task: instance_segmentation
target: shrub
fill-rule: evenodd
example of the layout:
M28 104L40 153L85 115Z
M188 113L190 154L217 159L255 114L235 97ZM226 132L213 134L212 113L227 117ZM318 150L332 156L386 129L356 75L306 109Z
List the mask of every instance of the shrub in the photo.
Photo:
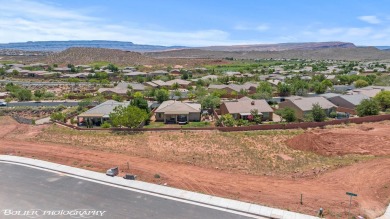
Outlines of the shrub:
M377 100L373 99L366 99L362 101L361 102L356 108L357 114L361 117L373 115L377 115L379 114L380 106Z
M63 121L65 119L65 115L61 112L54 112L56 113L52 113L50 117L52 121Z
M325 121L327 115L326 114L324 110L318 103L314 104L313 104L312 108L312 112L311 112L313 119L313 121L317 122L321 122Z
M293 122L297 120L295 113L295 112L292 108L288 107L285 107L285 108L277 110L276 113L278 115L282 117L282 119L283 119L287 122Z
M101 128L111 128L111 124L106 121L101 125Z
M159 174L155 174L154 177L155 178L161 178Z

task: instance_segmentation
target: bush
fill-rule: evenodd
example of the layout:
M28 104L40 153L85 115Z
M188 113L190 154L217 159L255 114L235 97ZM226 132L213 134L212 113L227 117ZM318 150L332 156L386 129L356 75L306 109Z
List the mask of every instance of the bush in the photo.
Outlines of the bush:
M159 174L155 174L154 177L155 178L161 178Z
M52 113L50 117L52 121L63 121L65 119L65 115L61 112L54 112L56 113Z
M329 115L330 118L336 118L337 117L337 113L334 111L332 111Z
M111 128L111 124L106 121L101 125L101 128Z
M361 117L373 115L378 115L380 110L380 106L377 100L373 99L366 99L362 101L361 102L356 108L357 114Z
M231 127L235 126L236 122L232 116L231 114L227 114L220 116L220 117L217 121L217 123L216 121L217 126L222 126L222 124L227 127Z
M312 108L312 112L311 112L313 119L313 121L317 122L321 122L325 121L325 120L327 116L324 110L318 103L317 104L313 104Z
M295 111L291 108L289 107L285 107L285 108L277 110L276 113L278 115L282 117L282 119L283 119L287 122L295 122L297 119L295 113Z
M237 121L237 126L248 126L249 125L249 121L247 120L240 119L238 120Z

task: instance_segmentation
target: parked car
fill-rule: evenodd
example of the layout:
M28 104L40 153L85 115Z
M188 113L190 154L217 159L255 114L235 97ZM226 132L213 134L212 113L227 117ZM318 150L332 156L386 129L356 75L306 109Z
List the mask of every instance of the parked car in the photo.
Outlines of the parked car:
M7 103L5 102L0 101L0 106L7 106Z

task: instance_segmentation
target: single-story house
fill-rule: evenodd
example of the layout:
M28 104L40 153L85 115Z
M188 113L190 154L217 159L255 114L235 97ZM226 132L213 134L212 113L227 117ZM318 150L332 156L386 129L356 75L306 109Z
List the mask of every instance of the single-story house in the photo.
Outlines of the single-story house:
M179 87L185 88L188 87L191 83L192 82L180 79L175 79L173 80L172 80L165 82L167 86L171 87L171 86L176 83L180 86Z
M68 74L64 74L59 77L64 78L79 78L83 79L88 77L90 74L90 76L94 76L96 74L94 73L84 72L82 73Z
M155 111L155 115L156 121L162 121L165 123L187 123L191 121L200 121L201 119L201 105L197 103L189 102L183 102L172 100L167 100L169 101L164 101Z
M65 67L56 67L58 68L54 68L53 70L59 72L70 72L71 70L71 68Z
M247 120L249 115L251 115L251 110L256 109L258 110L258 114L262 116L262 120L267 121L265 120L272 121L273 114L273 110L267 102L268 101L262 100L254 100L250 98L246 97L242 97L244 98L239 99L236 101L228 101L224 102L221 104L220 109L221 115L230 114L236 119L242 119Z
M143 72L130 72L122 74L127 77L133 78L140 77L146 77L147 73Z
M119 82L116 87L112 88L100 88L98 91L98 93L107 94L113 94L122 95L126 95L128 90L139 91L143 91L145 90L145 86L143 84L137 83L133 83ZM130 85L131 89L129 87Z
M224 85L220 85L210 84L208 88L208 90L212 91L215 90L226 90L227 93L231 94L233 91L238 93L239 92L242 90L244 90L248 92L249 93L255 93L258 85L257 83L245 82L247 83L241 84L243 85L234 84Z
M179 76L183 73L178 69L173 69L168 73L171 75L175 76Z
M362 94L358 94L354 95L345 95L335 96L327 99L334 104L339 107L355 110L356 106L360 104L362 100L368 99L370 98Z
M167 71L161 70L155 70L157 71L149 72L148 74L153 77L154 76L164 75L168 75L169 73Z
M371 98L375 97L379 92L384 91L389 91L390 89L390 87L388 86L370 86L362 88L359 89L355 89L348 92L348 94L353 94L353 95L357 94L361 94Z
M279 103L279 108L282 109L286 107L292 108L295 112L298 119L303 120L305 116L311 113L312 108L314 104L319 104L324 111L325 111L327 116L329 116L330 112L335 111L337 107L337 106L330 102L330 101L323 97L306 97L295 96L291 97L285 97L285 101Z
M120 106L126 107L131 103L129 102L118 102L114 100L109 100L96 106L82 113L77 116L77 121L79 125L85 125L85 124L87 120L91 121L94 126L99 126L105 121L109 120L109 114L112 113L115 108L115 107Z

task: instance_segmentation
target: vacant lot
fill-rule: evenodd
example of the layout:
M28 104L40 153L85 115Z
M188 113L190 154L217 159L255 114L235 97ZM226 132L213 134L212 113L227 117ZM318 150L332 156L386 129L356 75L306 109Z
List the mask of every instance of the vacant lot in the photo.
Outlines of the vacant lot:
M137 174L141 180L159 183L166 183L170 186L282 208L314 215L320 206L324 208L328 218L344 218L349 202L344 192L349 191L360 194L353 202L352 211L354 215L362 214L372 218L381 214L390 200L390 154L373 155L369 153L355 155L325 156L306 151L292 149L286 144L293 139L306 138L305 135L314 131L293 130L289 131L266 131L231 133L207 132L153 132L130 134L103 132L80 132L57 126L30 126L17 124L9 117L0 117L0 134L1 142L0 153L32 157L102 172L112 166L119 165L122 173L129 172ZM323 132L336 130L334 134L355 133L358 126L324 129ZM390 126L385 123L365 124L363 130L373 131L377 128L384 128L390 131ZM377 142L370 139L381 137L374 134L369 138L361 138L360 142L368 148L374 147ZM338 138L341 144L351 139ZM303 194L303 205L299 204L301 194ZM321 137L321 130L313 130L318 132ZM154 177L157 173L160 177Z

